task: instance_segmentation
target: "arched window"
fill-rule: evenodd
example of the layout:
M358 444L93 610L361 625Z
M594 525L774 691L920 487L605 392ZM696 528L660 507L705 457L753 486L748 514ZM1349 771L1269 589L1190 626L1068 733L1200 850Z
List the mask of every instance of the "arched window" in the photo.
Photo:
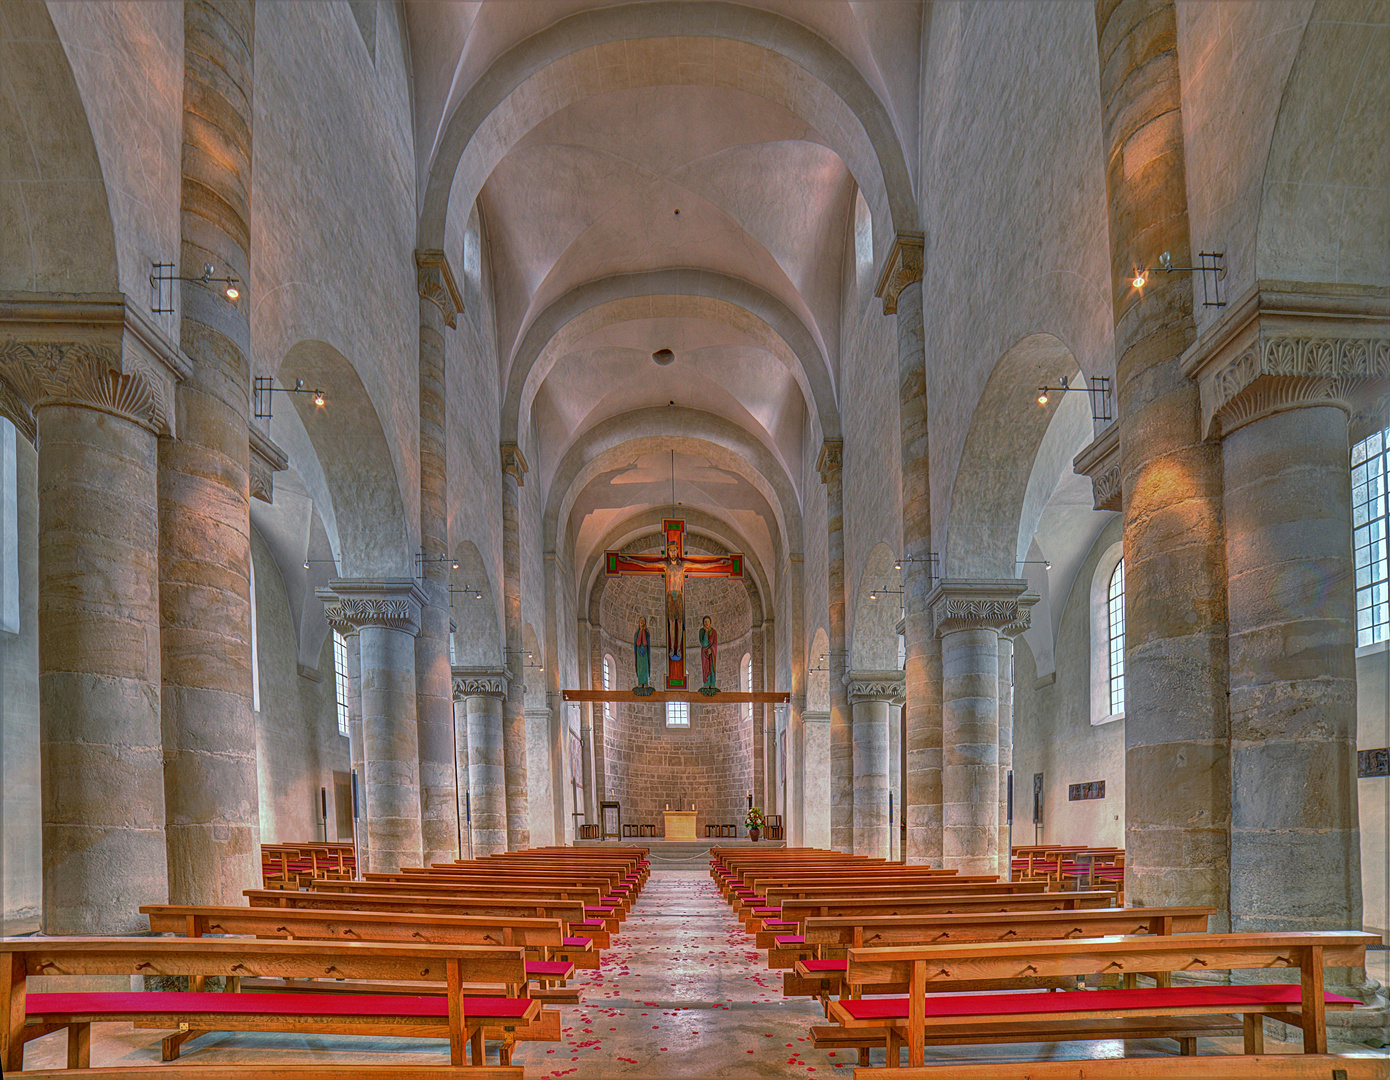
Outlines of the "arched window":
M1387 550L1387 444L1390 440L1390 428L1372 435L1353 446L1351 455L1352 475L1352 518L1356 597L1357 647L1374 644L1390 637L1390 554Z
M1122 558L1116 565L1111 575L1107 590L1108 651L1109 663L1109 710L1112 715L1124 713L1124 673L1125 625L1124 602L1124 563Z
M751 654L745 654L742 665L742 689L747 692L753 692L753 678ZM754 712L752 701L745 704L745 720L751 724Z
M603 690L610 693L613 688L613 673L614 661L611 655L604 655L602 665L602 676ZM611 702L605 701L603 705L603 715L605 722L612 719Z
M339 734L348 737L350 732L349 721L348 688L347 654L345 641L341 634L334 630L334 650L335 684L338 726Z

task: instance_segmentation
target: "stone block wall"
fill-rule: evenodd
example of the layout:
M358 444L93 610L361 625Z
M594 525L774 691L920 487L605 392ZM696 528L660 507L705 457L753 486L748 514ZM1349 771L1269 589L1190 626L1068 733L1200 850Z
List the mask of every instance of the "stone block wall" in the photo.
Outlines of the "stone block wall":
M619 703L610 707L610 718L604 725L603 744L607 797L621 802L623 823L661 825L663 808L695 805L697 835L702 837L705 824L742 824L749 792L753 791L753 734L745 706L736 704L711 705L700 702L689 705L690 728L667 728L662 704ZM653 577L608 580L600 605L600 643L596 685L601 685L602 655L614 658L614 689L629 689L637 682L632 642L639 616L646 617L652 641L651 684L659 688L665 677L665 626L663 580ZM686 674L692 688L700 683L698 632L703 616L710 615L719 636L716 676L721 689L738 690L742 658L752 650L750 601L745 583L713 578L691 578L686 589ZM687 553L724 554L723 549L706 539L686 536ZM650 536L624 549L636 553L660 549Z

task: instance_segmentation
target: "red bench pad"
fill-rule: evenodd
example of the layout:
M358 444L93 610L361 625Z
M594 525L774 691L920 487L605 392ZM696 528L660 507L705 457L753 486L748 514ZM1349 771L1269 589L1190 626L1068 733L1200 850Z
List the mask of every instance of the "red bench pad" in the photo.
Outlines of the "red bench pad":
M775 938L775 943L779 946L790 946L805 945L805 935L780 935Z
M814 972L845 972L847 968L847 961L843 959L810 959L800 962L807 971Z
M554 961L527 961L526 966L526 974L532 978L551 978L566 977L572 973L574 965L570 962Z
M101 992L97 993L33 993L26 995L26 1010L29 1017L52 1015L100 1015L221 1014L376 1017L389 1016L448 1017L448 996L382 996L349 994L184 992ZM518 1019L524 1016L533 1003L530 999L485 998L463 998L464 1016L472 1018Z
M564 937L562 940L563 947L584 949L592 946L592 939L585 937Z
M1143 1008L1169 1009L1177 1016L1186 1007L1230 1006L1233 1012L1246 1005L1298 1005L1301 1000L1301 987L1291 983L1246 986L1221 986L1083 991L955 994L933 995L925 999L927 1017L982 1016L1071 1012L1104 1012ZM909 999L905 996L840 1001L839 1005L856 1020L907 1019ZM1359 1004L1356 1000L1328 993L1325 997L1328 1003Z
M581 921L571 924L580 927L601 929L603 926L603 921L599 919L586 919Z

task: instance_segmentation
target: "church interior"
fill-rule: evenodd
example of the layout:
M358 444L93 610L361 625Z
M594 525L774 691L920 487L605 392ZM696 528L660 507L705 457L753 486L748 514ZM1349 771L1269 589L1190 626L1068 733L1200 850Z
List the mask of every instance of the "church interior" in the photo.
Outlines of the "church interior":
M949 1080L1390 1080L1390 109L1390 1L1329 0L0 0L0 1071L21 1076L709 1080L878 1075Z

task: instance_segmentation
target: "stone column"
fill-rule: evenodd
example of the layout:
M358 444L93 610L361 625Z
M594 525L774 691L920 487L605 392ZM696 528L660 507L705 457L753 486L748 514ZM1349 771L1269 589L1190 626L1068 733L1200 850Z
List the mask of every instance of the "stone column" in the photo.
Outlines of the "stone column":
M944 865L966 874L998 873L999 751L998 691L1000 630L1015 624L1026 626L1031 599L1022 596L1027 582L1019 580L989 580L981 581L943 581L932 593L932 610L942 641L943 681L943 755Z
M1197 386L1182 371L1180 356L1195 337L1191 274L1152 272L1142 290L1131 285L1139 268L1157 266L1165 250L1177 266L1191 266L1176 21L1172 2L1118 4L1102 1L1096 5L1117 361L1115 382L1123 511L1126 596L1126 803L1127 901L1133 905L1202 904L1218 908L1211 930L1226 929L1228 904L1230 793L1225 560L1220 446L1202 440Z
M527 766L527 732L524 696L524 657L521 610L521 566L519 524L519 489L529 468L517 444L502 444L504 615L507 667L512 688L504 705L504 750L508 848L515 851L530 848L530 835Z
M161 759L158 588L157 437L169 432L167 407L179 369L178 350L118 302L64 303L41 298L33 303L8 302L0 308L0 391L5 412L27 438L37 438L39 699L42 811L43 932L51 935L136 933L144 923L137 907L168 900L163 772Z
M785 581L790 619L790 641L791 697L786 726L787 758L787 801L789 821L789 837L792 846L803 846L805 834L804 775L804 714L806 706L806 644L804 632L804 552L791 552L788 558Z
M749 709L751 728L752 779L750 790L753 794L755 805L763 808L765 815L770 811L768 802L764 798L765 782L764 775L765 759L763 713L766 706L760 702L753 702ZM762 623L751 627L750 641L751 671L748 690L754 692L762 690L764 665Z
M886 315L896 315L897 324L903 508L903 575L906 649L905 668L907 775L904 780L908 833L907 862L939 864L943 854L941 646L933 631L928 599L933 583L923 297L924 238L916 234L900 234L895 240L876 287Z
M194 367L177 392L180 434L159 446L159 539L164 771L170 902L188 904L241 903L243 889L259 886L259 794L252 708L250 617L250 438L248 433L249 273L254 11L251 5L186 0L183 13L185 46L180 273L182 318L179 343ZM211 265L214 277L236 276L240 299L228 300L225 282L198 281Z
M367 833L365 828L366 778L361 705L361 671L359 635L357 626L345 618L334 594L327 590L318 590L318 597L325 602L324 609L325 617L331 628L342 636L345 648L348 689L350 770L357 778L357 797L362 816L355 824L358 852L359 868L366 865Z
M503 704L508 696L510 681L505 668L460 667L453 667L453 687L456 707L462 706L461 726L458 732L459 744L467 748L467 788L472 810L472 841L474 858L480 858L507 851L507 827L503 727Z
M874 858L889 858L889 836L888 806L891 735L889 726L892 703L902 694L904 680L901 671L853 671L843 677L852 711L853 761L853 853Z
M1348 416L1384 394L1390 369L1390 298L1344 287L1299 292L1263 282L1205 335L1183 362L1200 387L1205 435L1222 440L1228 583L1232 800L1230 906L1233 931L1292 931L1360 929L1362 916L1357 784L1356 625Z
M581 704L581 761L584 796L583 814L585 823L595 823L597 819L597 794L595 787L593 714L595 706L590 701ZM590 640L591 629L587 619L581 617L577 622L576 650L581 689L593 689Z
M356 579L331 581L327 587L338 596L343 618L358 627L359 637L364 764L366 773L366 820L371 871L387 872L422 864L422 836L420 816L418 730L416 708L415 636L419 633L423 591L414 579L371 581Z
M845 852L856 850L854 737L851 728L850 708L844 680L847 654L844 573L842 442L828 439L824 442L816 467L827 489L828 559L829 586L828 591L828 657L830 704L830 844L833 849Z
M450 547L448 539L446 409L445 388L445 327L454 327L464 305L447 259L442 251L424 249L415 253L419 302L419 423L421 586L425 599L421 617L421 631L415 640L421 825L425 864L462 857L459 851L459 800L449 650L450 606Z
M999 798L998 821L999 836L997 845L998 859L998 870L1001 880L1010 879L1012 858L1009 822L1008 778L1013 766L1013 679L1014 638L1019 631L1006 627L1000 632L998 646L998 784Z
M608 798L605 740L605 718L604 707L601 703L593 705L591 712L591 722L593 734L593 753L595 794L594 798L595 822L601 824L600 803ZM590 685L602 688L602 646L596 607L590 611Z
M763 804L765 808L778 806L777 791L777 752L776 705L765 705L762 713L763 737ZM775 621L765 615L763 625L763 649L762 690L769 692L776 690L776 672ZM787 823L784 813L784 830ZM773 808L774 813L781 812Z

